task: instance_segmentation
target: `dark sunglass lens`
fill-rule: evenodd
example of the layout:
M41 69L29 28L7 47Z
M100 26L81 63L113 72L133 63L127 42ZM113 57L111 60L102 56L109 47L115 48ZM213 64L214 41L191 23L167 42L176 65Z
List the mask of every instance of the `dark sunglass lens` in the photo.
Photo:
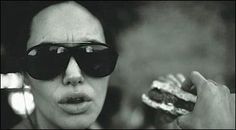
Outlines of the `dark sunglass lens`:
M42 47L33 49L28 53L27 60L27 65L26 67L27 71L33 78L41 80L48 80L54 78L62 72L65 68L68 62L68 58L69 59L66 53L65 52L65 48L57 46L46 46Z
M83 71L88 75L94 77L103 77L108 75L112 73L115 67L117 59L117 53L112 50L108 48L98 51L96 51L89 53L85 53L87 52L80 53L80 55L76 58L82 70Z

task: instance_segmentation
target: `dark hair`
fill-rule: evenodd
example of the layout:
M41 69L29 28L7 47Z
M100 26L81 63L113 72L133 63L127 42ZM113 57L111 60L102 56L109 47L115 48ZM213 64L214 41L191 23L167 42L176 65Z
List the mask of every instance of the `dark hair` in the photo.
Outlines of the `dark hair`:
M16 1L12 2L3 1L5 2L1 2L2 11L4 15L4 19L2 20L1 21L1 27L3 27L1 30L1 36L3 39L2 38L0 42L4 44L0 47L6 52L4 53L3 54L3 58L1 64L4 67L1 67L1 73L12 73L21 71L21 64L20 59L24 56L27 44L28 38L29 40L30 32L31 22L33 18L39 11L48 6L54 4L61 2L62 1L45 1L47 2L31 1L18 2ZM2 32L3 29L3 34Z
M32 1L10 2L4 1L6 2L1 2L1 6L4 14L4 18L1 22L1 27L3 24L4 32L5 33L1 33L1 37L3 37L3 42L5 45L5 49L7 53L4 63L3 62L0 64L6 64L4 68L5 69L1 69L1 73L16 72L20 70L20 64L17 59L20 59L24 55L26 48L26 44L29 38L30 34L30 27L32 19L36 14L44 8L49 6L55 4L63 2L64 1ZM138 16L136 14L134 8L142 4L135 2L115 2L93 1L80 1L76 3L78 3L90 11L101 23L103 27L105 38L106 36L106 42L115 48L119 53L119 48L117 48L116 43L116 38L119 33L125 28L131 25L138 20ZM119 17L121 13L123 17ZM2 38L1 41L2 43Z

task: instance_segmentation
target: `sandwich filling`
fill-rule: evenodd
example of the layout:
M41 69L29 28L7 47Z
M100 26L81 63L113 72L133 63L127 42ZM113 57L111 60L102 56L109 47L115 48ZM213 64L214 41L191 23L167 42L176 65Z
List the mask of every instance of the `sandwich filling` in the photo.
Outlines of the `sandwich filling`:
M154 108L163 110L168 112L176 116L186 114L193 110L196 100L196 96L186 92L182 90L178 87L172 86L168 84L157 81L154 81L152 85L151 90L149 90L148 94L143 94L142 97L142 101L149 106Z

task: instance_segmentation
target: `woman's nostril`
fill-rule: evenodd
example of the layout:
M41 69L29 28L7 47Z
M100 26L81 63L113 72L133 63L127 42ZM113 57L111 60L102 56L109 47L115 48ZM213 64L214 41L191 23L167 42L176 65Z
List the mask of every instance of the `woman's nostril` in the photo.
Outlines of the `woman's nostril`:
M83 82L81 80L77 83L82 84Z
M72 77L74 78L71 77L69 78L64 79L65 83L64 81L65 85L70 85L75 86L79 84L83 84L84 80L84 78L82 77Z

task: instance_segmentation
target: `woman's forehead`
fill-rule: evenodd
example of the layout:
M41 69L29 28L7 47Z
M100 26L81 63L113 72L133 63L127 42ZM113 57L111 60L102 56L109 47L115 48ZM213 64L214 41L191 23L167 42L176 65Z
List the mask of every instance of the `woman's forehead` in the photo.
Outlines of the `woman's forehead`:
M38 38L31 38L28 43L27 46L28 49L33 47L34 46L41 44L47 43L58 44L64 45L67 46L73 46L79 43L95 43L93 42L100 43L105 43L105 40L103 36L101 35L91 35L83 36L79 36L74 39L69 39L69 38L65 36L66 37L58 35L55 37L48 36L44 37L40 37L40 35L36 35L38 36L34 36Z
M29 40L27 44L27 48L30 48L36 45L38 45L44 42L65 43L73 43L84 42L92 40L95 40L99 42L105 42L105 40L102 27L99 21L85 9L76 7L70 8L66 7L68 6L70 7L71 5L66 4L65 7L59 7L63 9L59 11L57 9L55 12L55 5L52 7L47 8L34 17L31 28L31 34Z

